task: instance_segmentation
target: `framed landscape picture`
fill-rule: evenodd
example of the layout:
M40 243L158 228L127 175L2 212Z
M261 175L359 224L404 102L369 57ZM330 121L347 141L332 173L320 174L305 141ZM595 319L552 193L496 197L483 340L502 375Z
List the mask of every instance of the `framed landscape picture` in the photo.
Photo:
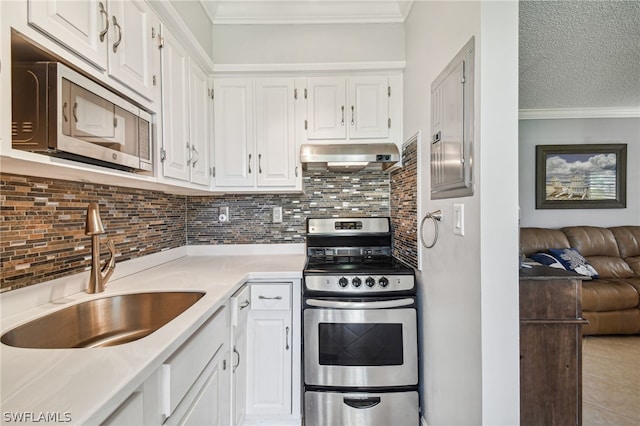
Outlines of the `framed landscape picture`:
M587 144L583 145L536 145L536 209L577 209L600 208L626 208L626 144Z

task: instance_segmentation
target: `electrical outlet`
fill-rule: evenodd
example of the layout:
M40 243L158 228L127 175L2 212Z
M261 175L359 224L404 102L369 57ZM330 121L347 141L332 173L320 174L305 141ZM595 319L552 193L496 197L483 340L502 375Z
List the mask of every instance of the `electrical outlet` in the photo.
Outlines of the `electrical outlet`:
M276 206L278 207L273 207L273 223L282 223L283 219L282 207L280 206Z
M223 207L220 207L219 210L219 216L218 218L219 222L227 222L230 220L229 213L229 207L225 207L227 206Z

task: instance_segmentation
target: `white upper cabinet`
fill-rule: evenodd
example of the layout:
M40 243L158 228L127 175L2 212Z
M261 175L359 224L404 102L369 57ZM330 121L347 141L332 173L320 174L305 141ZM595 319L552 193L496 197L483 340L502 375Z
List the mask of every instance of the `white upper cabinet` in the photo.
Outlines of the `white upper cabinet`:
M255 83L256 111L256 144L258 160L258 169L257 180L258 186L295 186L296 180L296 161L294 142L294 79L277 79L258 79Z
M266 190L270 188L281 189L300 189L301 183L296 146L294 123L294 78L221 78L215 80L214 87L214 148L215 186L229 190L257 189Z
M346 102L345 77L319 77L309 79L308 86L308 103L309 107L308 112L308 139L345 139L347 134L346 131Z
M208 77L203 70L191 60L190 73L190 111L189 109L190 121L189 127L190 133L190 167L191 165L190 178L191 182L203 185L210 185L210 154L209 150L211 143L211 121L212 101L208 84Z
M109 5L110 25L108 51L108 68L110 76L131 88L150 100L155 100L158 86L160 55L158 43L160 21L145 2L134 0L128 1L111 1Z
M176 39L164 28L162 36L164 40L162 51L162 137L163 145L160 156L163 166L163 176L205 186L210 185L209 170L210 120L211 102L207 76L191 59Z
M376 139L385 139L389 137L390 119L389 110L390 85L388 76L354 76L350 77L325 77L309 78L308 83L309 88L308 99L308 120L307 139L312 140Z
M255 138L253 114L253 81L249 79L235 78L228 79L216 79L214 83L214 151L215 183L216 187L253 187L255 180L255 167L254 160Z
M163 32L164 44L162 51L162 132L163 146L161 156L164 176L181 180L188 181L190 176L190 166L188 162L191 154L191 147L189 143L189 58L187 54L169 32L165 28Z
M387 138L389 135L389 105L390 89L388 77L370 76L354 77L350 78L349 91L349 137L353 139L382 138Z
M157 100L160 56L159 56L157 39L160 27L160 21L145 2L138 0L29 0L28 9L28 21L31 26L40 30L102 71L107 71L110 76L151 101Z
M105 0L79 0L75 1L63 0L29 0L28 9L28 16L29 24L41 30L69 49L75 52L102 69L106 69L108 35L110 20Z

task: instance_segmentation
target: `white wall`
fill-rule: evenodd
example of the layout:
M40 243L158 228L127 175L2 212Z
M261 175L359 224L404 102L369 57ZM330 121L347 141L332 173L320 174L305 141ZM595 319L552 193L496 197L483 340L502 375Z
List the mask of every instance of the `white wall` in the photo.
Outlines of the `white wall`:
M194 36L197 41L210 58L213 54L213 28L212 23L203 6L200 1L192 1L172 0L171 3L184 22L188 25L190 31Z
M407 62L404 84L404 135L412 135L421 129L423 142L420 170L423 214L440 208L444 215L437 244L432 250L423 250L419 292L422 309L422 408L428 425L515 424L519 423L519 378L517 264L517 143L517 32L518 19L517 2L471 2L415 2L406 24ZM471 197L431 201L429 195L430 84L465 43L476 35L476 111L474 161L475 194ZM453 203L465 204L465 237L452 235ZM504 253L513 252L513 262L504 262ZM433 226L427 221L427 240Z
M629 225L640 225L640 152L640 118L601 118L599 119L569 119L521 120L519 138L519 200L521 211L521 226L558 228L565 226L581 225L604 226ZM627 207L623 209L535 209L535 146L554 144L593 144L596 143L627 143Z
M304 25L282 24L284 25L214 25L213 42L214 62L218 64L262 64L295 63L352 62L385 61L403 61L405 57L404 43L405 37L404 24L312 24Z

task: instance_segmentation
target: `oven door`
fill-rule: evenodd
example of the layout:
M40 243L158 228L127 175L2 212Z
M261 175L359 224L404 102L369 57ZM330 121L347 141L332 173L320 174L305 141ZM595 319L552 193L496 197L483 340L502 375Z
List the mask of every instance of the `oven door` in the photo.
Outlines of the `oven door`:
M305 300L304 319L304 380L306 386L355 387L365 388L374 387L413 386L418 384L417 319L414 297L399 299L376 299L372 301L346 301L310 298Z

